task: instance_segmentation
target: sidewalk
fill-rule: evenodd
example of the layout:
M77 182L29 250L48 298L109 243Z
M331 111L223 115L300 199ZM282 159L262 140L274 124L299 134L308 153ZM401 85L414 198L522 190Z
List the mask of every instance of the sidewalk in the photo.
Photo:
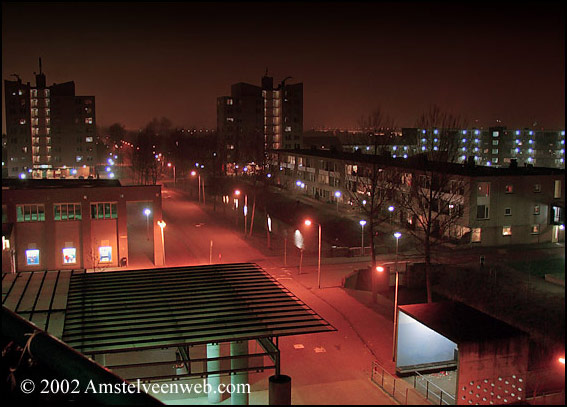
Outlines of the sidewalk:
M268 249L266 235L255 234L251 237L246 237L242 235L242 239L267 257L259 265L276 278L283 285L295 293L307 304L320 312L322 302L343 318L373 356L390 374L395 375L395 366L392 360L393 335L393 311L391 318L387 318L363 304L341 287L343 278L355 269L367 267L370 262L370 256L325 258L321 258L321 289L317 288L317 256L305 256L303 260L302 274L298 273L299 258L297 249L293 250L291 245L288 246L287 267L284 263L282 247ZM213 212L212 203L208 203L203 209L209 216L214 216L217 221L223 222L221 211L217 204L217 212ZM393 310L393 305L389 299L379 296L379 304L388 314L388 309ZM377 257L381 261L394 261L393 255L384 254ZM234 228L233 219L224 219L228 228Z

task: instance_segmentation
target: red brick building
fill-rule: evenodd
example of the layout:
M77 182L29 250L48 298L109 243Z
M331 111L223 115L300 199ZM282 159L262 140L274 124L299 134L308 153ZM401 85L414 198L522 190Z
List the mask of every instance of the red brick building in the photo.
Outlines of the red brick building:
M2 258L3 272L11 271L56 270L125 266L129 260L127 203L138 203L150 210L144 219L147 223L148 245L153 245L153 263L158 266L163 265L161 232L157 222L162 219L161 186L122 186L118 180L11 180L3 180L2 191L3 254Z

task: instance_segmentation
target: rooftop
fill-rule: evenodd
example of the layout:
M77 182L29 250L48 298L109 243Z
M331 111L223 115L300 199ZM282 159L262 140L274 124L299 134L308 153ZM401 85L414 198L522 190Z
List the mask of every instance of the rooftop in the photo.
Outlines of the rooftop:
M33 189L56 188L82 188L105 187L121 187L119 180L97 179L28 179L4 178L2 181L2 189Z
M314 149L307 149L287 150L282 149L271 151L274 153L309 156L321 158L340 160L355 163L374 163L386 167L395 167L426 171L433 171L473 177L510 176L523 176L554 175L565 176L565 170L561 169L541 167L533 167L529 166L512 168L492 167L436 161L430 161L423 155L411 156L407 158L395 158L385 155L378 155Z
M488 340L509 338L519 336L527 335L527 334L505 323L490 316L458 302L439 302L437 303L432 303L405 305L398 307L401 311L408 315L457 344L469 342L483 342Z

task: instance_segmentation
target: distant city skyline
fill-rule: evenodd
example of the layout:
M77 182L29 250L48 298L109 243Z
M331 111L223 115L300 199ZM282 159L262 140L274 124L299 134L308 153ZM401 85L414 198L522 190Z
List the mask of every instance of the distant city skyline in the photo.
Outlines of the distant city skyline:
M565 125L565 8L562 2L483 3L389 2L216 3L182 3L2 3L2 28L3 80L13 80L15 74L32 83L41 56L48 85L74 80L78 94L94 95L97 100L97 123L103 127L119 121L131 130L141 128L154 117L168 117L176 127L214 129L216 125L216 98L226 94L231 84L239 82L257 83L267 70L276 81L292 75L291 83L304 82L304 130L327 128L354 129L359 118L379 106L392 117L398 127L413 127L422 113L433 103L466 119L469 127L486 127L499 124L513 128L535 127L561 130Z

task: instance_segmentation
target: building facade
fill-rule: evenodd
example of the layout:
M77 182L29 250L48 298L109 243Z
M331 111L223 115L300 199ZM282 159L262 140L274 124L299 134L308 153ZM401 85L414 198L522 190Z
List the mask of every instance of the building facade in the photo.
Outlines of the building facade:
M19 76L15 81L5 80L6 137L6 152L7 158L3 165L6 169L9 178L49 178L74 177L94 175L94 168L96 157L96 127L95 96L76 96L74 81L46 86L46 75L42 72L40 59L40 71L35 76L35 87L29 83L23 83Z
M121 186L117 180L56 180L10 179L3 181L2 194L3 258L3 271L22 271L102 268L127 265L129 260L129 240L136 236L128 236L128 229L134 227L127 215L127 204L143 202L150 211L146 220L142 213L139 227L144 238L147 221L148 243L152 250L155 265L164 265L164 259L161 232L157 222L162 219L161 198L161 186Z
M442 129L429 129L405 128L392 132L393 137L379 139L378 147L379 151L385 151L390 153L392 157L406 158L419 154L437 154L446 149L449 144L454 162L461 163L467 161L468 157L473 157L477 165L501 167L507 167L514 160L520 165L531 165L541 167L565 169L565 130L558 130L508 129L504 127L492 127L488 129L453 129L452 134L452 140L448 143L441 140ZM343 143L343 152L360 152L364 154L374 154L375 146L365 135L359 134L358 140L351 139L348 143Z
M415 213L404 212L395 194L408 194L412 188L434 188L435 180L441 176L452 178L442 187L448 189L447 193L439 194L439 200L447 200L445 207L438 202L431 204L440 208L441 222L446 212L458 211L459 215L442 233L447 237L456 241L473 245L490 246L564 241L565 203L564 170L529 166L501 168L474 165L471 161L467 165L452 163L436 163L415 159L395 158L384 156L316 150L283 150L271 152L269 166L270 179L276 184L297 194L305 194L325 202L338 202L342 204L355 206L366 199L363 186L368 184L367 175L373 166L396 174L396 193L382 205L383 212L391 205L397 208L393 218L395 222L409 228L414 228L418 220ZM459 188L448 188L449 183L455 183Z
M302 144L303 124L303 83L291 84L285 83L289 78L284 79L275 88L273 78L266 75L262 78L260 86L243 83L234 84L231 88L231 96L217 97L217 129L222 159L229 168L236 169L251 163L258 164L264 163L266 158L266 152L271 149L286 149L301 148Z

